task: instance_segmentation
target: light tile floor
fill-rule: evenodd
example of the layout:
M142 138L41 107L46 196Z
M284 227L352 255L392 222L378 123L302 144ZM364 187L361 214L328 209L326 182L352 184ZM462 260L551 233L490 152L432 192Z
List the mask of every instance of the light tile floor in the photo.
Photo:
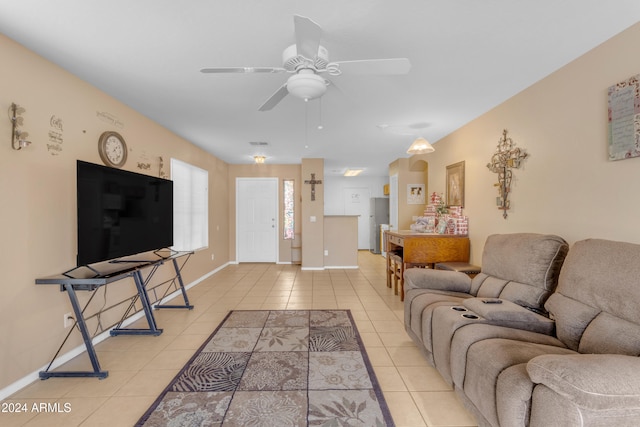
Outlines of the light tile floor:
M338 308L351 310L397 427L476 426L476 421L462 406L452 390L426 361L403 329L403 303L386 285L385 258L365 251L359 251L359 269L346 270L302 271L299 266L267 264L242 264L229 266L189 290L189 299L196 307L192 310L160 310L155 312L158 325L165 331L159 337L123 336L109 338L96 346L102 368L109 371L108 379L100 380L89 378L54 378L44 381L36 381L1 403L4 410L11 404L25 405L27 412L18 413L0 412L0 426L54 426L115 427L133 425L231 309L325 309ZM63 369L89 369L88 357L82 355L66 364ZM49 408L60 408L59 412L33 411L33 404L40 405L52 402Z

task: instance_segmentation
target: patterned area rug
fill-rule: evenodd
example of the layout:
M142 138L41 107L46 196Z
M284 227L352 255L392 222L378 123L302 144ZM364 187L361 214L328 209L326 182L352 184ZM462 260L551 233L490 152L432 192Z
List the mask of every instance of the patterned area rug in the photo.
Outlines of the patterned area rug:
M135 425L140 426L248 426L255 427L321 426L395 426L392 420L350 312L346 310L295 310L291 311L232 311Z

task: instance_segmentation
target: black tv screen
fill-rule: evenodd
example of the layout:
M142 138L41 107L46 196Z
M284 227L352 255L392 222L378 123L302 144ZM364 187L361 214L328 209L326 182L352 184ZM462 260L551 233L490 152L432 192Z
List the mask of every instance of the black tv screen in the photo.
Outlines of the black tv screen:
M85 162L77 160L77 265L81 266L168 247L173 244L173 181Z

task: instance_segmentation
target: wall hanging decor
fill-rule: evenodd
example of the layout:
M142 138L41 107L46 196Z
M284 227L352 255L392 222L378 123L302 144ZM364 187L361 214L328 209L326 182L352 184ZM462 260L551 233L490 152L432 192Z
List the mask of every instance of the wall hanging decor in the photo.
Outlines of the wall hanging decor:
M14 103L12 103L9 109L9 118L12 124L12 134L11 143L12 149L16 150L20 150L29 146L31 142L27 140L28 133L20 129L23 124L23 119L22 115L26 110L18 105Z
M640 156L640 73L614 85L608 88L608 144L609 160L613 161Z
M498 181L494 186L498 187L499 196L495 199L498 209L503 211L503 218L507 219L507 211L510 207L508 196L511 190L512 176L513 178L512 170L520 167L521 163L528 155L524 150L515 147L515 144L511 138L507 137L508 131L504 128L502 137L499 141L496 150L487 166L490 171L498 174Z
M425 204L425 184L407 184L407 204Z
M447 206L457 206L464 207L465 176L465 161L446 166L446 202Z
M311 186L311 201L315 201L316 199L315 189L316 190L315 186L318 184L318 185L322 184L322 180L318 180L316 179L316 175L315 173L311 173L311 179L309 180L305 180L304 183L306 184L310 184Z

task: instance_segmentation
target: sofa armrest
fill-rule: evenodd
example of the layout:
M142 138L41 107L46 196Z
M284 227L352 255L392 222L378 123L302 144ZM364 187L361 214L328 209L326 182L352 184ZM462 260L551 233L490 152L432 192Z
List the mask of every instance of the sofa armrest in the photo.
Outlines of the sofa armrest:
M410 268L405 270L404 275L404 290L415 289L426 289L466 293L470 292L471 284L471 280L468 275L459 272L442 270L437 270L421 268Z
M530 360L527 365L527 371L532 381L545 386L582 408L593 410L640 409L640 357L611 354L576 354L574 355L541 355Z
M546 317L536 313L510 301L502 299L486 298L472 298L464 301L463 304L467 309L479 315L490 323L490 324L519 329L550 335L554 333L555 322ZM498 300L502 302L490 304L484 302L485 300L492 301Z

